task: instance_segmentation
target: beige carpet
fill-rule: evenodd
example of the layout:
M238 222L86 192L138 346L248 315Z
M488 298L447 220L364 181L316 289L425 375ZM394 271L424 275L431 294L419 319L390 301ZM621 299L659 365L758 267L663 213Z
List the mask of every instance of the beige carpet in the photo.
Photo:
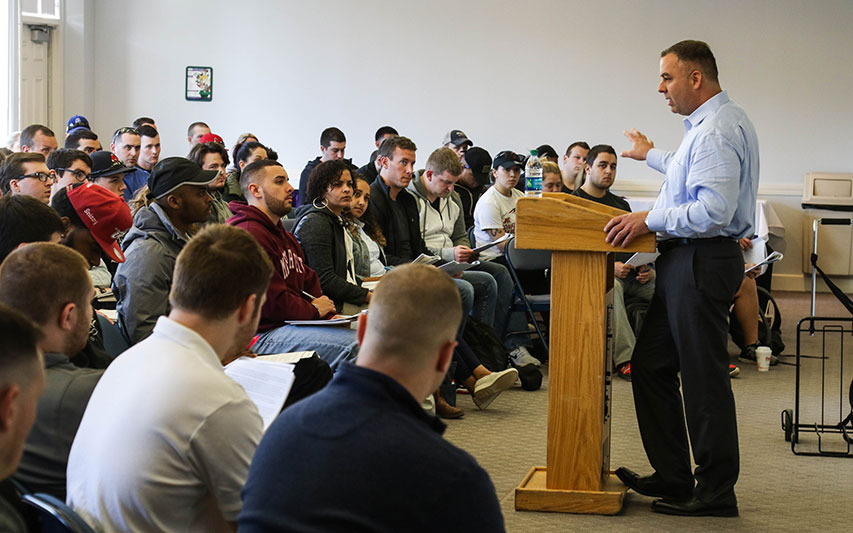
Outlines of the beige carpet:
M650 511L651 499L629 491L623 511L617 516L596 516L514 511L514 489L532 465L545 465L547 393L547 375L541 391L531 392L515 389L506 392L485 411L478 411L468 396L460 396L458 404L466 410L465 418L449 422L446 438L470 452L490 474L500 500L508 531L523 532L591 530L646 531L701 531L716 530L781 531L806 530L845 531L850 529L853 506L853 459L795 456L780 427L780 411L794 407L795 376L794 355L796 351L795 332L797 320L809 314L808 293L779 293L774 295L781 308L786 357L768 373L758 373L754 365L740 364L741 376L732 382L737 404L741 461L740 479L736 486L740 510L739 518L688 518L664 516ZM642 447L636 422L630 383L615 379L613 406L611 466L625 465L640 473L649 473L650 469ZM800 424L820 422L820 359L803 362L803 406ZM838 423L840 379L838 364L827 364L828 381L825 385L829 415L825 421ZM830 295L819 295L817 316L850 316ZM852 338L846 338L843 346L848 359L844 371L845 400L853 367ZM816 439L814 435L801 435L802 449L813 449ZM801 353L819 353L820 348L815 338ZM839 436L827 436L823 444L838 448ZM828 350L838 352L840 341L836 335L829 343ZM736 364L737 347L730 345L730 351Z

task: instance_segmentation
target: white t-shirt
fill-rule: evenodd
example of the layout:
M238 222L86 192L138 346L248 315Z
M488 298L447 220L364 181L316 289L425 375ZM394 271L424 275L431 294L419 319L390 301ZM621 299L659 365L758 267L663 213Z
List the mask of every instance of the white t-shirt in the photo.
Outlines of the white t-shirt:
M496 187L492 186L479 198L474 211L474 221L475 227L474 234L477 247L495 240L484 230L493 229L501 229L506 233L515 233L515 218L516 203L519 198L523 197L523 193L515 188L511 189L509 198L498 191ZM481 260L490 260L503 255L496 245L484 250L480 253Z
M243 388L227 376L216 353L198 333L166 317L160 317L152 335L118 357L104 373L89 402L70 452L67 473L67 503L98 531L227 531L227 522L235 521L242 507L240 492L247 478L250 463L262 435L262 419Z

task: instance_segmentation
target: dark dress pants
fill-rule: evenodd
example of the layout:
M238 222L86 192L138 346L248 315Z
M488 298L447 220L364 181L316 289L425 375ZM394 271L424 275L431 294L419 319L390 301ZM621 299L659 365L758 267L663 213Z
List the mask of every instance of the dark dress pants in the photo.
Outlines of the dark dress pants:
M644 447L651 465L664 482L680 486L692 486L695 476L696 486L694 493L700 500L708 502L731 493L739 474L739 457L735 406L728 371L729 360L727 342L729 307L744 275L743 255L735 240L707 240L670 249L658 257L656 288L632 357L632 383L639 426ZM687 437L688 430L697 467L692 473Z

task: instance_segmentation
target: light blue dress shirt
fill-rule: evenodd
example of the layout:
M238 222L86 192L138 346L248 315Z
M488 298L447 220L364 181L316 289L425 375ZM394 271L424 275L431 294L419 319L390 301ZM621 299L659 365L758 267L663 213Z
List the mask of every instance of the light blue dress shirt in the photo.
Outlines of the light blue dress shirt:
M757 135L751 122L742 108L730 100L726 91L722 91L705 102L684 119L686 132L676 153L655 149L649 150L646 164L666 176L654 206L648 215L647 224L650 230L656 232L659 240L674 238L709 238L723 236L739 238L752 236L759 175L759 152Z

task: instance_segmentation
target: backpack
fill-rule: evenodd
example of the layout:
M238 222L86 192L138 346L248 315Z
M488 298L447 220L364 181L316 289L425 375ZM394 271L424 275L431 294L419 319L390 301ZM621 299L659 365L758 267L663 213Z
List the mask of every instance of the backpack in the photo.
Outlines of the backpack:
M502 341L493 328L469 316L467 320L463 334L463 339L471 348L481 363L489 370L493 372L498 372L507 369L510 363L509 354ZM518 369L519 377L523 388L530 391L540 389L543 377L541 371L532 364Z
M758 329L758 345L771 347L771 353L778 356L784 352L785 348L781 333L782 318L777 304L770 293L762 287L756 286L760 300L766 300L767 306L759 306ZM733 311L730 314L730 325L729 329L733 342L741 349L745 348L744 333ZM768 313L772 306L772 314Z

